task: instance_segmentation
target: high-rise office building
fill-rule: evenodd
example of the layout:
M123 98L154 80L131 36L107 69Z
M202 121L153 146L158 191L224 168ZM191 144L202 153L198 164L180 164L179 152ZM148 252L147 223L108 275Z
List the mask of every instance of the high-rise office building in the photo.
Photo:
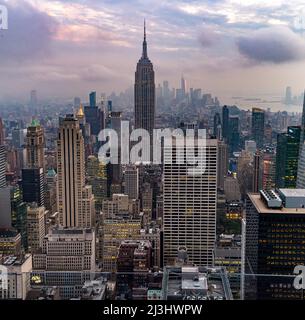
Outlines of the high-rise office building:
M301 133L300 140L302 144L305 140L305 91L304 89L303 107L302 112L301 129Z
M295 188L297 181L298 165L298 161L300 142L301 128L298 126L291 126L287 128L287 133L282 133L278 134L277 138L276 161L276 187L287 188Z
M279 189L278 193L273 190L263 190L259 193L251 193L247 196L245 218L243 221L243 237L242 280L243 286L242 297L246 299L273 299L277 300L282 299L304 299L304 290L298 290L292 285L296 275L292 274L296 265L304 265L305 261L305 257L303 253L305 249L305 238L303 226L305 222L305 212L304 208L305 200L305 194L304 189Z
M151 183L144 183L141 189L141 207L143 214L143 220L144 224L148 224L151 220L152 219L153 207L153 190L150 184Z
M96 107L96 92L91 92L89 95L89 103L90 107Z
M135 75L134 95L135 99L135 129L142 128L148 131L152 140L153 135L153 131L155 123L155 83L153 65L148 57L147 53L146 30L144 21L144 38L143 43L142 56L137 64Z
M0 189L5 187L6 185L6 152L5 147L4 145L0 145Z
M203 165L205 160L205 173L192 176L188 171L192 166L185 161L180 165L175 159L178 152L182 153L186 146L182 146L164 147L164 192L163 207L164 229L163 247L164 263L168 264L172 263L176 257L180 247L186 247L188 252L190 261L200 266L213 265L213 253L216 237L216 215L217 193L217 139L207 140L206 153L205 159L203 154L199 159L197 163Z
M27 241L29 251L34 252L41 248L43 244L43 240L46 234L45 226L46 212L44 207L40 207L35 203L31 203L27 208L27 227L28 243Z
M118 163L109 163L108 166L108 173L109 185L117 184L121 184L122 180L122 175L121 154L121 130L122 116L122 112L120 112L112 111L109 115L109 124L110 128L114 130L117 134L118 138L118 146L112 146L112 150L114 150L114 148L117 148ZM109 188L110 190L110 185Z
M81 99L79 97L75 97L74 100L74 108L77 109L79 108L81 103Z
M40 206L44 206L44 169L45 165L44 160L44 133L43 129L37 120L33 120L27 129L25 142L26 148L26 167L22 169L22 178L23 198L24 202L29 202L27 203L36 202Z
M300 141L299 154L298 158L299 158L298 164L297 181L297 187L300 188L305 188L305 139L305 90L304 92L304 97L303 104L302 117L301 126Z
M256 143L258 148L262 148L264 143L264 139L265 119L265 114L264 110L257 108L253 108L252 111L252 137L253 139Z
M27 218L27 205L23 200L21 188L18 186L13 186L11 187L10 188L10 202L11 226L17 230L20 234L21 238L21 243L24 250L27 250L28 246L28 241Z
M135 166L129 166L125 169L124 174L124 182L125 184L124 189L124 193L128 195L129 197L129 199L138 199L139 197L139 171L137 167Z
M263 159L263 184L262 188L265 189L274 189L275 187L275 176L276 160L276 156L273 151L269 151L271 152L264 152Z
M239 117L236 115L229 117L228 136L228 141L229 149L231 154L239 150L240 137L239 130Z
M23 201L29 203L33 202L37 202L39 206L43 206L44 204L44 175L43 168L25 168L27 169L22 169L22 187Z
M229 133L229 110L227 106L225 104L222 109L222 135L226 143L227 141L228 143Z
M221 138L221 118L219 113L217 113L219 112L215 113L214 117L213 130L213 136L220 140Z
M8 186L0 188L0 228L11 228L12 224L11 202L10 192L10 186Z
M3 123L1 117L0 119L0 146L4 144L4 128Z
M56 189L57 179L57 175L54 169L49 169L46 174L46 179L45 198L45 206L46 210L48 210L50 216L57 212L57 208Z
M72 115L67 115L59 128L57 144L57 172L58 176L57 185L57 199L60 224L65 227L72 227L89 228L93 226L95 213L94 204L94 197L92 193L92 187L85 184L85 175L84 142L78 120Z
M182 74L181 81L181 93L183 98L185 98L187 92L186 81L183 75Z
M304 145L300 145L301 153L299 153L298 163L297 180L296 187L299 188L305 188L305 150Z
M94 195L96 212L97 211L98 212L102 209L102 205L103 201L107 198L107 178L106 165L93 155L92 155L88 157L87 166L87 176L88 184L92 186L92 191Z
M254 154L253 159L253 171L252 190L254 192L260 192L258 191L262 188L263 176L263 155L259 152L261 151L258 151Z
M218 155L217 180L217 184L218 188L223 189L224 187L224 180L228 172L229 160L228 148L227 144L223 141L218 140Z
M285 104L289 105L291 104L293 100L292 97L293 99L292 94L292 88L289 86L286 87L285 98Z
M99 108L96 104L96 94L95 92L91 92L89 96L90 104L89 106L84 106L84 111L86 123L90 124L90 130L91 134L97 136L99 133L104 127L104 111Z
M28 203L35 202L40 206L44 206L44 175L43 168L24 168L26 169L22 169L22 183L23 197L23 201Z
M26 141L27 163L27 167L30 168L43 168L44 170L44 133L43 129L37 120L33 120L29 127L27 128Z

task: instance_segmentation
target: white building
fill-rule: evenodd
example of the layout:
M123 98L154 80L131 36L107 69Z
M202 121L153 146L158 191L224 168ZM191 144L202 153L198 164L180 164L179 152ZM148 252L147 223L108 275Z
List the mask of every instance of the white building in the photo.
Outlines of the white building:
M32 255L28 254L20 258L15 257L17 256L9 256L5 257L0 265L1 274L0 279L0 299L20 299L25 300L27 293L30 289L30 279L32 268ZM6 285L4 285L4 281L6 281Z
M82 287L85 281L93 278L95 270L95 232L90 229L84 229L72 228L68 229L61 228L51 229L49 234L44 239L41 252L33 255L33 275L39 277L39 285L50 286L58 286L60 291L61 298L69 298L79 296Z
M187 170L193 166L186 162L179 164L175 162L175 156L180 150L177 148L187 148L175 146L172 152L170 147L164 147L164 198L163 203L164 231L164 264L171 264L177 255L179 247L186 247L191 262L199 266L213 265L213 253L216 237L216 210L217 188L217 140L206 140L206 157L204 157L204 153L199 157L197 165L206 163L205 169L203 174L191 175Z

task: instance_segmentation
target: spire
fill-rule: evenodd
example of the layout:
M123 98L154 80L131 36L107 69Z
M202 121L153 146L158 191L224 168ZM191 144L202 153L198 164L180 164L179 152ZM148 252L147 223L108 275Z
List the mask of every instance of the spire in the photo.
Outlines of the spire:
M82 104L80 102L80 106L78 111L76 115L78 119L79 118L83 118L84 117L84 113Z
M142 58L148 58L147 53L147 49L146 34L146 22L144 18L144 36L143 45Z

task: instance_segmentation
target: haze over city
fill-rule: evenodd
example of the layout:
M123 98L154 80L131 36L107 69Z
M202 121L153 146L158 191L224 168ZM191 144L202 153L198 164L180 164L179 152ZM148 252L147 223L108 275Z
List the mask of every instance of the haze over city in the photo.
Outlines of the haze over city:
M2 2L7 6L9 15L9 30L0 30L1 43L0 54L2 65L0 76L0 100L14 99L27 100L31 89L37 89L40 98L70 98L75 96L86 97L88 92L93 89L109 94L113 91L119 92L133 85L135 62L139 57L139 46L141 45L144 19L147 23L147 37L149 41L149 56L153 59L156 72L156 85L167 79L173 87L178 87L182 73L189 87L198 87L219 97L223 103L230 103L231 96L255 97L264 96L268 99L283 96L286 85L292 86L296 95L302 94L304 81L305 56L304 19L304 1L242 1L230 0L208 1L141 1L137 0L125 1L86 1L10 0Z

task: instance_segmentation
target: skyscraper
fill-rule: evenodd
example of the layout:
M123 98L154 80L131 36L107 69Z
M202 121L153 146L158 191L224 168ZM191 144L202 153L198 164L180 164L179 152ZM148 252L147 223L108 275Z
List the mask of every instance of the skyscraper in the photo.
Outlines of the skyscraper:
M254 192L260 192L258 191L262 188L263 174L263 157L259 150L254 154L253 161L253 171L252 190Z
M153 131L155 122L155 85L153 65L148 57L147 53L146 30L144 20L144 37L143 44L142 55L140 59L137 64L135 75L134 95L135 99L135 128L142 128L148 131L152 140L153 135Z
M288 86L287 88L286 86L285 100L285 104L288 105L292 103L292 90L290 86Z
M45 225L45 216L46 212L44 207L40 207L35 203L31 203L27 208L27 225L28 247L31 252L34 252L43 246L43 240L46 234Z
M124 172L124 176L125 188L124 193L129 196L129 199L138 199L139 197L139 171L137 167L133 166L130 166L126 168Z
M258 148L262 148L264 143L264 138L265 118L265 114L264 110L257 108L253 108L252 111L252 137L253 139L256 143Z
M300 143L300 139L301 131L299 126L291 126L287 128L287 133L278 134L277 139L276 162L276 187L289 188L295 188L297 183L298 163L298 159Z
M304 265L305 259L303 253L305 249L304 242L304 235L305 211L304 207L305 201L305 196L304 189L279 189L278 193L273 190L268 191L264 190L259 193L250 193L247 198L246 205L245 218L243 221L243 257L242 261L243 295L245 299L304 299L304 290L298 290L292 285L295 278L293 273L294 267L298 265Z
M227 106L225 104L222 109L222 135L226 143L227 141L228 143L229 133L229 110Z
M186 247L191 262L199 266L213 265L213 253L216 237L216 214L217 192L217 139L206 140L206 158L199 156L198 163L203 164L206 159L205 173L198 175L188 175L188 169L192 166L186 162L180 164L175 161L175 155L179 152L183 152L177 148L187 148L183 146L164 147L164 202L163 206L164 228L164 244L163 248L164 260L164 264L171 264L177 256L179 247Z
M301 133L300 140L302 144L304 143L305 139L305 91L304 89L304 93L303 108L302 112L301 129Z
M299 154L298 158L299 158L298 164L297 181L297 187L300 188L305 188L305 143L304 145L305 136L305 90L304 92L303 108L302 113L301 129L300 138L300 143Z
M96 93L92 91L89 95L89 97L90 105L84 107L84 111L85 117L86 122L90 124L90 130L92 135L98 135L100 131L104 128L104 113L96 104Z
M229 117L228 135L228 139L229 149L231 154L239 150L240 135L239 132L239 117L236 115Z
M91 92L89 95L89 103L90 107L95 107L96 105L96 92Z
M0 145L0 188L4 188L6 185L6 154L5 147L4 145Z
M26 141L27 163L27 167L30 168L44 168L44 134L43 129L40 125L37 120L33 120L29 127L27 128Z
M228 148L227 143L226 145L224 141L218 141L218 157L217 176L217 187L221 189L224 189L224 181L226 176L228 172L229 161L228 154Z
M220 140L221 138L221 118L219 113L217 113L219 112L215 113L214 117L213 132L213 136Z
M87 160L87 174L86 179L87 177L88 184L92 186L92 191L94 195L95 201L95 207L97 212L101 211L102 207L103 200L107 198L107 179L106 164L102 162L96 157L94 155L90 155Z
M23 249L27 250L28 246L28 242L27 219L27 206L25 202L23 202L21 187L20 189L19 186L13 186L11 187L10 188L10 208L11 226L19 232L21 237L21 242Z
M186 85L186 81L183 75L182 74L181 81L181 89L182 97L185 98L187 90Z
M0 117L0 146L4 144L4 129L2 120Z
M72 115L67 115L59 128L57 144L57 171L58 175L57 188L57 198L60 224L65 227L91 228L93 224L95 210L94 209L94 198L91 186L85 186L85 170L84 147L84 141L78 120Z
M44 175L43 168L25 168L23 169L22 170L22 181L23 197L23 201L28 203L35 202L40 206L44 206Z
M305 150L304 145L300 145L300 149L302 149L299 155L298 163L297 180L296 187L299 188L305 188Z

